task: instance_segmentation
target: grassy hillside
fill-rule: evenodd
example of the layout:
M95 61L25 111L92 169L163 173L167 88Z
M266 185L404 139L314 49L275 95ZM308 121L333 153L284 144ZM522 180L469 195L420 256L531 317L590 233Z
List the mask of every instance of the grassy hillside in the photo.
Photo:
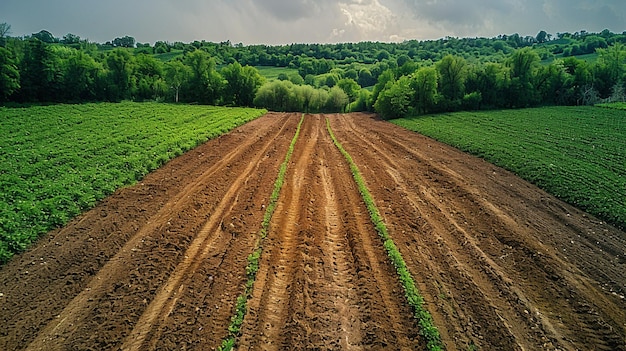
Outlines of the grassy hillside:
M293 74L298 74L298 70L290 68L283 67L265 66L256 66L256 68L262 76L269 80L277 79L280 74L285 74L289 76Z
M533 109L475 112L465 112L399 119L392 122L436 139L483 158L515 173L562 199L619 227L626 229L626 116L622 110L596 107L547 107Z
M64 224L70 219L122 186L134 183L169 160L202 143L262 115L264 110L150 103L98 104L37 106L16 108L0 107L0 220L0 262L4 262L13 254L22 250L41 234Z

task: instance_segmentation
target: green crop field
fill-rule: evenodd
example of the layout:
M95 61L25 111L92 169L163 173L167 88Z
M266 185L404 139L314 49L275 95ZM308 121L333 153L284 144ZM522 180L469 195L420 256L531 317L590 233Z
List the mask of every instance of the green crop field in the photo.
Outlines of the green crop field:
M626 102L615 102L613 103L604 103L596 105L599 107L614 109L622 110L626 110Z
M122 186L132 184L171 159L200 144L264 114L266 110L146 103L97 104L37 106L16 108L0 107L0 262L6 261L9 257L25 248L41 234L62 225L82 211L92 207L100 200Z
M283 73L288 76L294 74L299 74L297 69L281 67L267 66L254 66L259 72L262 76L269 80L273 80L278 78L279 74Z
M399 119L392 122L398 125L423 134L483 158L515 173L560 198L621 228L626 228L626 111L596 107L547 107L531 109L476 112L465 112Z
M181 57L185 54L183 50L173 50L170 52L159 54L154 54L153 56L159 60L163 62L171 61L172 60L176 58Z

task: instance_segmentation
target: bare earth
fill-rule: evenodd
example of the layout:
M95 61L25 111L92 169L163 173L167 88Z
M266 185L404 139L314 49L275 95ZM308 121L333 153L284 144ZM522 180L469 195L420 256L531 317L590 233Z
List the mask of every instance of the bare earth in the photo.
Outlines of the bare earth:
M327 117L337 137L356 162L426 302L448 350L626 350L626 234L566 204L500 168L366 114L306 115L264 247L261 264L239 340L239 350L413 350L426 348L393 267L389 262L345 161L330 139L325 123ZM119 190L90 211L41 239L35 246L0 269L0 350L209 350L217 348L227 333L235 302L245 288L247 257L253 250L277 173L301 115L270 113L173 160L137 185Z

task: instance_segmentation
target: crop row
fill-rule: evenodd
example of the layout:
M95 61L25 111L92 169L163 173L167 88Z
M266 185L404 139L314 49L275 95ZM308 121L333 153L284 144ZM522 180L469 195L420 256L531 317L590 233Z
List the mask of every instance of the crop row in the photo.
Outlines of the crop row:
M248 264L246 268L247 279L244 292L237 298L234 315L228 328L228 335L222 342L218 350L223 351L228 351L233 348L240 333L240 329L245 315L247 302L251 295L253 287L259 268L260 261L263 249L262 244L268 233L271 220L277 204L279 195L285 180L286 171L300 133L301 127L304 121L304 114L303 114L298 125L294 136L292 139L284 160L279 169L278 176L276 180L264 215L263 220L254 251L248 257Z
M432 351L439 350L443 350L443 346L439 332L433 322L432 316L424 306L424 300L416 286L414 280L411 275L401 254L388 232L387 228L358 168L350 155L336 138L331 128L329 120L326 118L327 129L334 143L348 162L354 179L365 203L376 230L382 240L387 253L399 276L400 281L404 289L407 300L412 309L420 327L420 334L425 338L427 345L427 349Z
M606 108L622 110L626 110L626 102L616 102L612 103L604 103L598 104L595 106Z
M153 103L96 104L36 106L14 108L0 107L0 232L0 263L9 259L14 253L22 251L41 234L60 226L83 211L92 207L100 200L111 194L119 187L132 184L173 158L180 155L206 141L262 115L264 110L159 104Z
M624 139L626 132L626 117L623 110L594 107L545 107L532 109L478 112L465 112L399 119L393 123L428 136L485 159L514 173L569 203L621 228L626 228L626 149Z

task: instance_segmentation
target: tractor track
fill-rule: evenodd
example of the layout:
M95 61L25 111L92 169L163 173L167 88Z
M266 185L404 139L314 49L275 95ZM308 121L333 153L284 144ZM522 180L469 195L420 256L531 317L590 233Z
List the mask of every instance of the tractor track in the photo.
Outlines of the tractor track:
M338 115L330 121L337 136L359 164L370 189L390 228L390 234L399 247L428 302L438 307L430 309L442 331L448 349L465 349L469 347L521 350L534 349L593 349L612 350L624 348L625 321L624 300L599 288L606 285L619 290L619 282L625 282L626 274L609 250L577 251L562 256L557 248L565 247L570 250L572 241L594 232L608 234L592 237L617 251L624 245L624 233L592 219L505 171L476 159L470 162L465 154L367 115L355 116ZM605 263L601 268L589 269L593 261ZM502 175L501 179L483 177L486 173Z
M326 129L324 116L307 115L292 157L293 163L290 167L271 225L271 229L264 245L263 257L242 331L240 350L268 350L335 349L354 350L392 348L411 351L420 345L416 326L392 267L388 261L382 244L375 231L347 164L333 143Z

